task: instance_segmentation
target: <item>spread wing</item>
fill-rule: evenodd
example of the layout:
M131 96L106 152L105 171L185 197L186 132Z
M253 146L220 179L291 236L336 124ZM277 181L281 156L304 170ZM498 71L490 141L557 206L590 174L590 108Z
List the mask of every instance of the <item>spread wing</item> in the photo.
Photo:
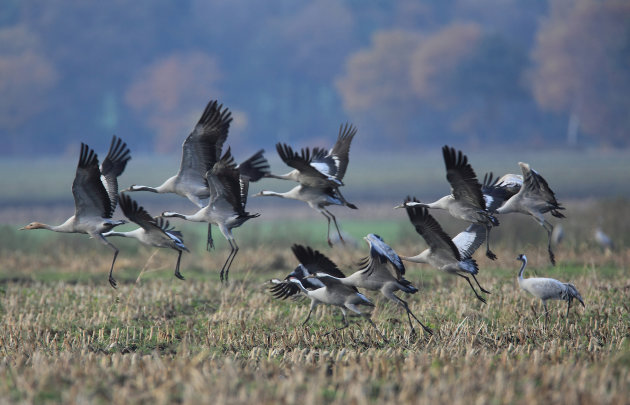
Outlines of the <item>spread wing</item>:
M401 280L403 275L405 274L405 268L403 262L394 250L382 240L380 236L373 234L369 234L366 238L370 245L370 255L367 261L364 272L368 275L381 269L385 269L391 272L396 279Z
M92 217L111 218L113 213L113 207L108 193L101 180L101 174L97 155L90 147L81 142L81 148L80 157L72 187L72 191L75 202L75 215L78 217Z
M467 156L451 147L445 146L442 148L447 174L447 179L451 185L453 197L458 200L465 201L470 204L483 210L486 208L481 188L481 185L477 179L476 175L470 164L468 163Z
M117 177L123 173L127 163L131 158L129 149L126 143L116 136L113 136L107 156L103 161L100 169L103 182L110 200L112 213L114 212L117 204L118 192L118 184Z
M324 285L318 278L304 278L310 275L309 271L300 263L293 272L289 273L283 280L273 279L271 281L273 285L269 288L275 298L281 299L285 299L300 293L302 291L295 283L287 281L292 277L294 277L301 281L302 285L308 290L312 290L324 287Z
M425 240L429 247L434 252L441 251L451 252L453 257L460 261L461 257L459 250L449 236L443 230L439 224L429 213L427 208L416 206L405 206L410 220L416 230ZM413 201L408 197L406 201L419 202L414 196Z
M214 100L208 103L201 117L193 130L187 137L182 146L182 158L178 176L188 182L199 184L205 184L204 176L220 158L223 145L227 138L230 124L232 120L231 112L221 104Z
M292 245L292 251L300 263L307 269L310 274L315 274L319 272L326 273L334 277L341 278L345 278L345 276L331 260L320 252L311 248L296 244Z
M244 205L242 202L241 187L241 181L239 173L229 148L221 159L216 163L210 171L208 171L206 176L210 192L210 201L214 202L219 199L223 199L227 201L237 213L242 213Z
M471 224L463 231L457 234L452 240L459 252L463 261L464 259L471 258L475 251L482 245L486 238L486 229L484 224Z
M312 151L308 148L301 149L300 154L294 151L289 145L278 143L276 147L278 154L285 164L299 171L303 178L302 183L306 186L318 186L324 181L329 181L336 185L340 185L340 182L326 172L332 166L321 163L313 165L311 163L314 158L321 161L325 157L326 151L315 147Z
M332 149L327 153L322 149L314 148L310 165L327 177L335 179L340 186L349 162L349 155L350 145L354 136L356 135L357 129L352 125L347 123L340 127L338 138Z
M482 189L487 211L490 212L495 212L503 203L516 194L510 186L500 183L500 179L493 179L493 173L486 173L483 180Z
M536 171L530 168L529 164L519 162L523 175L523 187L525 190L526 195L536 195L552 205L559 205L556 199L555 194L550 188L544 178Z
M162 228L158 226L155 218L150 215L147 211L128 195L122 192L119 196L119 200L120 206L124 214L127 218L147 231L157 228L162 229Z
M264 150L261 149L249 158L237 166L241 176L245 176L249 178L249 181L254 182L258 181L261 178L270 173L270 168L269 164L267 160L264 156Z

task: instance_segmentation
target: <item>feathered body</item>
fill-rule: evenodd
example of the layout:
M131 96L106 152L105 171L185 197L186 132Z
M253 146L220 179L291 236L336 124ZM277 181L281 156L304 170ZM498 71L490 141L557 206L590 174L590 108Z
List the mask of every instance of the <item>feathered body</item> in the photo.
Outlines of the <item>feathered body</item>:
M480 286L476 278L479 271L478 266L472 255L485 239L485 226L478 224L472 224L465 230L452 239L444 231L436 220L428 213L428 209L419 205L417 199L408 197L406 201L406 208L410 221L429 246L429 248L414 256L400 256L404 260L419 263L426 263L444 272L465 278L468 282L479 300L485 303L485 299L478 294L470 281L469 276L473 277L480 289L484 292L489 292Z
M113 277L113 268L119 250L102 235L117 226L127 222L123 220L113 220L112 217L117 205L118 185L117 179L122 173L131 157L126 144L114 135L107 155L100 168L97 155L90 147L81 142L81 150L72 189L75 205L75 213L62 224L55 226L34 222L22 228L23 230L38 229L44 229L64 233L80 233L87 234L114 250L114 255L109 274L109 283L115 288L117 283Z
M119 199L121 208L128 219L140 226L140 227L134 230L126 232L109 232L102 235L105 237L116 236L136 239L144 244L160 248L168 248L178 251L178 256L174 273L177 278L184 279L179 270L182 251L189 251L184 244L182 234L171 227L168 221L160 217L154 218L141 206L127 195L121 192Z
M563 300L568 302L567 313L568 317L570 307L573 299L577 299L585 307L584 301L576 288L572 283L566 283L550 278L543 278L539 277L531 278L523 278L523 274L527 263L527 258L523 253L516 258L523 263L518 275L518 282L520 287L529 293L542 300L545 314L548 318L548 311L546 303L549 300Z

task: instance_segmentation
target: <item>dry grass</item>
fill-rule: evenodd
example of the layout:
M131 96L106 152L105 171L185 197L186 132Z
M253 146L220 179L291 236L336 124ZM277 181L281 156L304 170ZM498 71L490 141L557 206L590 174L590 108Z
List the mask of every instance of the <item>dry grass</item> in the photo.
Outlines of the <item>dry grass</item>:
M523 403L626 403L630 393L630 280L627 275L628 251L611 258L591 250L569 257L559 252L560 265L555 269L532 265L532 270L575 282L588 306L572 309L569 319L564 318L565 303L552 303L552 323L545 328L538 302L517 288L515 276L518 266L509 250L497 251L502 259L494 265L484 258L480 282L493 292L485 306L475 299L466 283L416 266L409 269L409 278L422 287L419 293L407 297L413 311L436 331L434 337L411 336L403 313L371 293L377 304L372 318L391 341L387 345L360 319L352 319L350 329L323 336L341 322L338 311L319 307L308 327L299 326L308 312L307 302L273 301L263 280L286 273L294 263L287 249L244 249L236 263L230 288L221 288L217 273L202 277L200 271L220 265L222 253L184 274L190 278L183 283L171 276L174 257L164 252L155 255L136 282L137 274L153 251L140 249L133 259L121 257L121 275L135 273L116 291L107 285L103 258L27 255L6 257L24 276L37 271L38 266L68 264L67 273L86 272L95 276L78 282L36 281L24 277L3 283L0 298L2 325L0 332L0 397L9 402L120 403L277 403ZM328 252L339 264L349 265L359 257L358 252L335 250ZM531 253L533 263L545 263L544 249Z

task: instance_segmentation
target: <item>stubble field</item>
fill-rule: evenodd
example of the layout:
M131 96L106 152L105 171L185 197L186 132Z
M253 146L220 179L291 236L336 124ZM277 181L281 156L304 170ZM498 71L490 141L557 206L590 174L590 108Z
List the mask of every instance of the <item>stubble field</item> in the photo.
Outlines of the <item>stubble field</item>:
M550 302L551 322L545 326L539 301L518 289L516 253L506 238L496 244L499 260L491 262L479 252L480 283L492 292L486 306L476 299L465 282L420 265L409 265L407 278L419 287L419 293L405 296L413 312L436 332L433 336L411 334L404 314L390 303L369 292L376 305L372 318L390 341L385 344L361 318L351 318L349 329L326 334L342 324L338 309L318 307L308 326L300 326L308 311L308 300L278 301L270 297L267 280L287 274L297 264L286 243L264 242L264 228L240 236L260 243L243 243L228 285L220 285L217 272L227 252L223 243L208 255L201 247L184 257L182 270L187 279L183 282L172 277L175 254L122 243L116 274L121 286L114 291L105 280L111 252L82 236L18 232L5 226L3 234L13 236L4 243L0 303L2 326L0 333L0 402L127 403L327 403L533 403L626 403L630 393L630 279L628 275L629 251L625 248L607 254L590 244L557 247L558 266L550 268L543 241L524 245L531 260L526 276L544 275L575 283L586 302L586 308L575 306L565 319L566 302ZM312 244L330 257L346 272L356 269L356 262L367 253L366 245L326 248L316 236ZM404 232L392 244L401 254L412 253L424 244Z

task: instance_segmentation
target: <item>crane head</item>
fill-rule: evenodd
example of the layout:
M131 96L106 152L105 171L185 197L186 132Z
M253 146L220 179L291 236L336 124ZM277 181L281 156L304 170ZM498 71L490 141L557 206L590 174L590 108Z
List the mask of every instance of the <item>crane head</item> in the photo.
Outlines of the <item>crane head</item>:
M525 254L520 254L517 258L516 256L516 260L522 261L523 262L527 262L527 256L526 258Z

